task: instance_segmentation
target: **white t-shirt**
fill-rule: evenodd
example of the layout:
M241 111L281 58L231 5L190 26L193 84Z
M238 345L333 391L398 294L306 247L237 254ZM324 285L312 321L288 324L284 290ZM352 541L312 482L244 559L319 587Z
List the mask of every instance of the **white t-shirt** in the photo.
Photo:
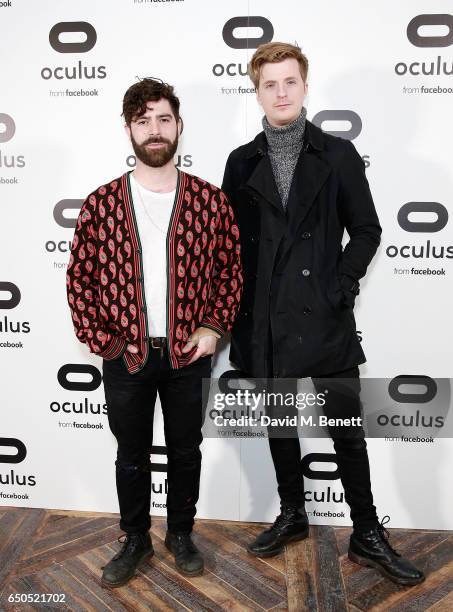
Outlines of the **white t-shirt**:
M140 185L131 173L130 178L134 209L138 227L142 251L145 296L147 308L149 331L150 336L157 337L166 337L167 333L166 327L167 319L167 254L166 245L167 233L174 203L175 191L164 193L153 192Z

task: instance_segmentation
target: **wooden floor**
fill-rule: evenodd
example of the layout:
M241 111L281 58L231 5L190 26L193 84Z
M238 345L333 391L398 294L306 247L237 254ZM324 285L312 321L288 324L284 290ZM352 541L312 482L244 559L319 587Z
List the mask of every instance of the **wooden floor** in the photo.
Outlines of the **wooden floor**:
M372 611L449 612L453 611L453 532L392 530L392 544L427 573L427 581L416 587L398 587L383 579L373 570L351 563L346 556L350 529L311 526L311 539L289 546L282 555L266 560L257 559L247 554L245 546L263 527L258 524L198 520L194 539L204 555L206 570L202 577L184 578L175 571L172 557L164 546L165 524L163 519L154 519L152 532L155 554L126 586L114 590L100 587L100 569L119 548L118 516L98 514L0 507L0 610L48 610L95 611L226 610L242 612L250 610L274 610L334 612L368 610ZM8 603L15 594L64 594L66 603Z

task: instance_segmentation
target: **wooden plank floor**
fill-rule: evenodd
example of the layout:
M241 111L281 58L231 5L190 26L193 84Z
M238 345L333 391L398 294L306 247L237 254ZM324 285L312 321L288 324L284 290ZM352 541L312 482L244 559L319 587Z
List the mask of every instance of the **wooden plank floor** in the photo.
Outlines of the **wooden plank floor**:
M284 554L270 559L257 559L247 554L245 546L264 526L259 524L201 520L197 522L194 539L204 555L206 571L202 577L184 578L176 572L172 557L163 544L166 526L164 519L154 518L152 532L155 554L126 586L115 589L102 588L100 584L101 568L119 548L118 515L0 507L0 611L61 610L82 611L225 611L285 610L297 612L389 611L396 612L451 612L453 608L453 532L439 531L391 530L393 544L427 573L427 581L415 587L399 587L380 577L374 570L356 565L346 558L350 529L312 526L309 540L288 546ZM65 594L65 603L10 603L7 599L16 594Z

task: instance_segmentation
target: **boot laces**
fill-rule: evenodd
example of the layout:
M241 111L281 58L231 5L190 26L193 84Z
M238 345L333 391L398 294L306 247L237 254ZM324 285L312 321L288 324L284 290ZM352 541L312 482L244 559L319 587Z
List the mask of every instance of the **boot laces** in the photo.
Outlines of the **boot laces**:
M292 514L291 510L286 509L282 509L282 511L277 517L272 527L272 529L274 529L278 530L282 527L286 526L288 519L290 519Z
M190 552L197 552L192 541L190 534L175 534L174 542L176 547L178 551L183 552L187 550Z
M282 527L283 527L286 522L287 519L286 518L283 514L279 514L273 524L272 528L278 530Z
M390 516L386 515L381 520L377 527L377 530L389 549L397 556L400 557L401 555L391 546L389 541L390 535L389 531L384 526L390 522Z
M117 538L118 543L124 544L119 554L126 554L124 553L132 554L141 543L141 539L139 535L132 535L124 534Z

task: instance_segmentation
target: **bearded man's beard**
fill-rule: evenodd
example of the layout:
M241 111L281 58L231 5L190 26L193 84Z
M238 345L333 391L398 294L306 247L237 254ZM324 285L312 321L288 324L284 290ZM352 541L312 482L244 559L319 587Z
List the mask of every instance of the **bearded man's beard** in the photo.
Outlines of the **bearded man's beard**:
M173 142L164 138L151 137L139 145L131 134L131 139L132 145L136 156L141 162L150 167L161 167L168 163L174 156L176 152L178 144L178 133ZM157 149L149 149L146 145L154 143L163 143L167 146Z

